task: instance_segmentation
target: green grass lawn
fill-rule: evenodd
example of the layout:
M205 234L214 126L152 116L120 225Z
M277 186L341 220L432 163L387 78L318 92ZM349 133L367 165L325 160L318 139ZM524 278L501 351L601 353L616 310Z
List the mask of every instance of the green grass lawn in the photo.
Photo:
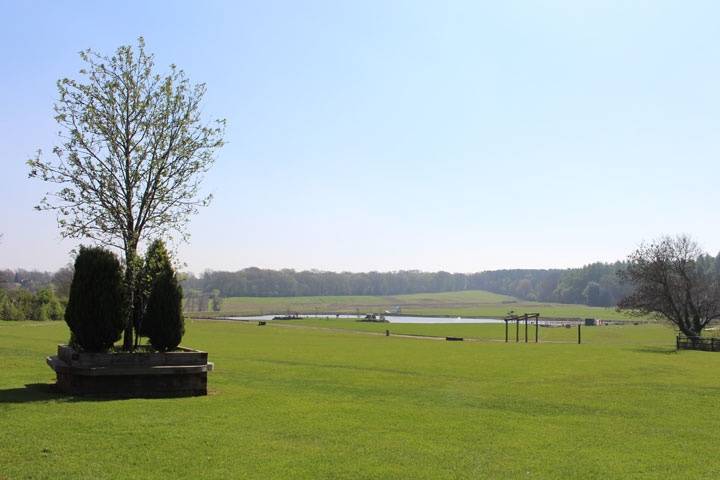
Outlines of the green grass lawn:
M350 321L304 320L261 327L243 322L197 321L188 324L184 344L209 351L217 369L209 375L209 396L183 399L93 400L63 397L52 390L53 374L43 361L69 334L63 323L0 322L0 478L15 479L189 478L304 479L410 478L681 479L720 479L720 421L718 417L720 353L673 351L673 331L658 325L593 327L583 329L585 343L504 344L493 338L503 331L494 325L402 325L403 330L444 335L453 330L488 341L450 342L377 335L388 325L362 324L359 328ZM542 329L545 336L566 334L563 329Z
M616 311L612 308L592 307L581 305L546 303L523 301L510 296L500 295L484 291L453 292L384 296L325 296L303 297L232 297L223 299L221 312L191 312L195 316L224 316L295 312L308 314L328 312L347 313L380 313L400 305L403 314L504 317L510 310L520 313L539 312L545 318L600 318L610 320L629 320L633 318L626 313Z

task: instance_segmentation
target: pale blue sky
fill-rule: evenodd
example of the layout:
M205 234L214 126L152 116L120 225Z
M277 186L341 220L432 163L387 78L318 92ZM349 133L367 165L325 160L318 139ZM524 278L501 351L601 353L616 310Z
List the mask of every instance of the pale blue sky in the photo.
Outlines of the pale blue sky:
M56 140L52 109L57 78L74 75L80 67L77 51L90 47L107 53L143 34L160 67L176 62L194 81L208 83L205 113L228 120L227 142L205 184L216 201L191 221L191 241L178 251L191 270L244 268L248 266L333 269L351 271L409 269L464 271L524 267L563 267L622 258L641 241L666 233L689 233L713 253L720 249L717 184L720 177L720 2L607 1L360 1L348 2L56 2L0 2L0 145L1 149L0 198L0 267L54 269L66 263L74 241L61 240L52 215L31 210L46 188L26 178L25 161L38 147L49 153Z

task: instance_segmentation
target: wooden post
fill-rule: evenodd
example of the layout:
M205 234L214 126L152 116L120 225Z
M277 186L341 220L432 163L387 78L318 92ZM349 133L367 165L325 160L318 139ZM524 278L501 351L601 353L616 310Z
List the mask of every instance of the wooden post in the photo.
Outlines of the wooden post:
M525 343L528 343L528 315L526 314L524 315L525 327Z
M389 329L386 329L386 336L390 337L388 336L390 336L390 332Z
M679 351L680 347L680 337L678 334L676 337L676 351Z
M519 322L520 322L519 318L520 317L516 318L516 343L520 342L519 341Z
M536 315L535 320L535 343L538 343L538 335L539 329L538 331L539 324L538 326L539 320L539 315Z
M508 343L508 321L509 320L505 319L505 343Z
M581 324L578 324L578 344L581 344Z

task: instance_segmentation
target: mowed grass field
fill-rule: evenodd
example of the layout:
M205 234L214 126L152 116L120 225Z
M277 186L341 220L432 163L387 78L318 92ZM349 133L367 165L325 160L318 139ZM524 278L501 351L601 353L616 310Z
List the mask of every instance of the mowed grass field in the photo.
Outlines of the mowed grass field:
M282 320L272 321L273 326L293 328L312 328L333 331L355 331L361 333L385 334L387 330L392 335L427 336L444 338L449 337L458 337L473 341L494 342L505 341L505 324L435 324L364 322L352 319L303 318L299 320ZM597 327L581 327L581 339L583 343L612 345L616 344L671 345L675 344L675 332L663 324L654 325L650 328L643 328L630 324ZM557 343L577 343L578 339L577 327L544 327L540 325L538 331L538 342ZM520 322L519 327L512 321L508 326L509 342L515 342L518 337L520 342L525 342L525 322ZM535 325L529 320L527 330L528 342L535 342Z
M599 318L609 320L630 320L635 319L626 313L617 311L613 308L591 307L583 305L532 302L519 300L513 297L482 291L463 291L459 292L432 293L389 296L324 296L302 297L231 297L223 299L220 312L188 312L193 316L240 316L244 315L298 313L304 314L323 313L381 313L399 306L403 314L420 315L437 315L503 317L511 310L517 313L526 313L539 312L544 318Z
M0 322L0 479L204 478L285 479L711 479L720 478L720 418L718 414L720 353L673 351L673 331L659 325L631 325L584 328L584 343L506 344L498 341L502 330L495 325L391 325L409 332L445 335L451 327L483 341L452 342L381 335L384 325L332 320L307 320L260 325L229 321L189 321L184 344L209 351L216 368L209 378L210 396L180 399L99 400L65 397L52 390L53 374L43 361L69 335L64 323ZM564 329L543 329L544 336L565 335Z

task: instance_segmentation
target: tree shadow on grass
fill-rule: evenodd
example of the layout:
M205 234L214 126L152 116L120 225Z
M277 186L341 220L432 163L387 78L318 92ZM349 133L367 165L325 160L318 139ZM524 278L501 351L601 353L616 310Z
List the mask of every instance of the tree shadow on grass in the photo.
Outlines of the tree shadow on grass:
M644 346L640 347L634 348L632 350L639 353L664 354L676 354L677 352L675 346Z
M0 404L7 403L23 403L38 402L61 399L63 398L62 393L58 390L54 384L38 383L27 384L23 387L4 389L0 389Z
M0 389L0 405L5 404L14 404L55 401L72 403L77 402L98 402L123 401L135 399L152 399L159 400L171 398L193 398L193 396L155 395L154 394L125 396L117 395L86 395L78 396L65 393L58 389L56 384L40 383L32 383L21 387L5 389Z
M59 390L55 384L41 383L32 383L21 387L5 389L0 389L0 404L15 404L39 402L53 401L72 402L93 402L104 401L125 400L125 398L120 398L96 396L74 396L66 394Z

